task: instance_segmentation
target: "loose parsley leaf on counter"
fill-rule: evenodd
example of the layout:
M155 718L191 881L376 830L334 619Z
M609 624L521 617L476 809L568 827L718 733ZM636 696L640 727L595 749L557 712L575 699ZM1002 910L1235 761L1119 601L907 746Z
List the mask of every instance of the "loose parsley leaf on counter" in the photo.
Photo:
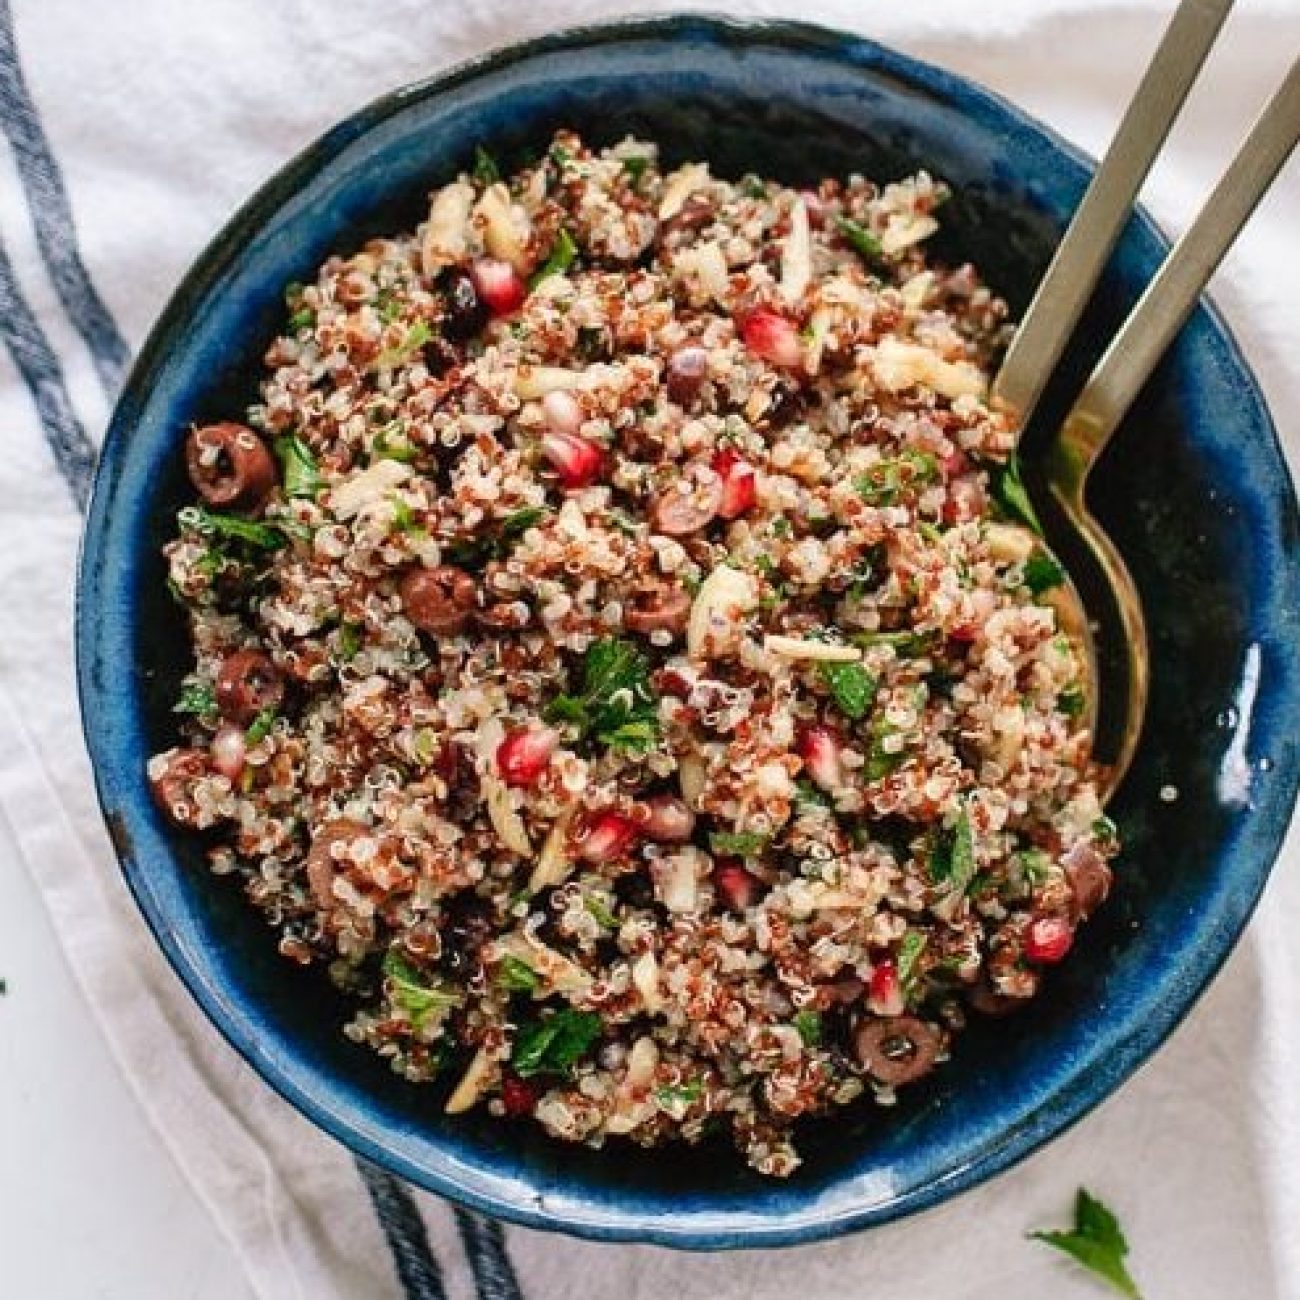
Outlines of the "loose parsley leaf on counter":
M296 435L290 434L277 439L274 444L274 449L282 465L284 491L288 497L314 499L321 489L322 485L317 462L310 448Z
M547 1018L522 1026L515 1039L511 1059L512 1068L523 1079L539 1074L566 1074L590 1049L600 1035L602 1024L600 1015L566 1007Z
M1067 1254L1129 1300L1141 1300L1141 1294L1125 1263L1129 1247L1115 1215L1085 1189L1079 1188L1075 1208L1075 1225L1072 1231L1040 1231L1029 1234L1031 1239L1041 1241Z
M547 721L573 723L584 734L612 747L643 752L655 743L659 734L657 702L650 685L648 662L640 649L631 642L617 638L605 638L592 643L584 658L582 689L579 695L562 695L553 700L546 710Z

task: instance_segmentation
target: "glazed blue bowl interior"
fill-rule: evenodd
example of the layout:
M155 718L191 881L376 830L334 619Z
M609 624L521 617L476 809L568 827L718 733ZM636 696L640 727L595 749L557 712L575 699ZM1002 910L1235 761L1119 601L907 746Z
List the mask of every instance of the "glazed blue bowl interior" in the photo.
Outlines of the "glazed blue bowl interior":
M954 1061L887 1111L864 1106L807 1125L799 1141L806 1163L788 1182L762 1181L721 1146L647 1152L616 1143L602 1152L557 1145L528 1127L441 1114L442 1089L408 1085L340 1033L347 1009L321 976L277 957L273 935L231 884L207 873L199 843L170 831L151 806L142 774L148 754L174 742L171 704L188 660L186 628L167 593L159 551L188 492L179 448L188 424L237 416L255 391L261 355L283 321L282 290L333 252L420 221L431 186L450 178L483 142L509 167L568 124L603 144L630 132L659 141L669 162L702 157L731 177L753 169L794 183L856 170L886 180L924 167L954 186L936 256L973 262L1020 311L1087 180L1087 164L1039 125L973 85L857 39L799 26L678 18L570 33L511 51L385 99L348 120L280 173L231 221L183 283L148 342L113 419L96 484L80 575L78 645L85 727L106 813L131 887L166 954L213 1021L273 1086L333 1135L411 1180L512 1220L589 1235L705 1248L798 1242L884 1221L967 1188L1033 1150L1115 1089L1171 1030L1219 966L1246 922L1280 843L1297 784L1297 584L1295 500L1265 406L1233 341L1209 307L1199 308L1096 475L1093 503L1133 568L1151 624L1154 686L1144 744L1113 809L1127 844L1112 899L1031 1009L1012 1020L978 1022L959 1042ZM1162 237L1142 218L1130 223L1092 313L1047 404L1058 409L1165 251Z

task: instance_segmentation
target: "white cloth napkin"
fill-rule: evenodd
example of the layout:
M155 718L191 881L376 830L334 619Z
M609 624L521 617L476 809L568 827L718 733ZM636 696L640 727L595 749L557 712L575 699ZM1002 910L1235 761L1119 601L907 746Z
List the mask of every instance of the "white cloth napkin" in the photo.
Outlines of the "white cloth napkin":
M399 1297L666 1297L971 1300L1098 1294L1069 1263L1023 1238L1027 1229L1066 1221L1076 1186L1092 1187L1119 1211L1133 1244L1132 1266L1150 1298L1300 1298L1300 1010L1300 845L1294 832L1255 922L1214 988L1154 1063L1073 1131L1007 1175L929 1214L835 1243L781 1252L706 1257L638 1247L606 1247L488 1223L379 1175L364 1180L351 1156L284 1105L216 1036L156 952L123 888L100 825L79 735L70 652L71 595L79 522L75 496L123 367L183 270L238 202L273 169L338 118L388 88L512 40L624 8L607 0L462 1L220 0L186 6L155 0L108 6L56 0L0 0L0 117L11 147L0 156L0 418L5 436L0 476L0 843L17 847L44 896L68 957L141 1104L243 1261L255 1292L268 1300L395 1300ZM798 16L860 31L977 78L1021 102L1093 153L1102 150L1169 12L1170 3L1088 4L1081 0L917 0L888 8L845 0L803 0ZM1300 44L1298 0L1244 0L1147 193L1158 218L1182 225ZM1277 187L1222 273L1215 291L1261 377L1294 463L1300 452L1300 373L1295 362L1300 276L1292 232L1300 204L1300 164ZM771 15L797 7L755 0L711 7Z

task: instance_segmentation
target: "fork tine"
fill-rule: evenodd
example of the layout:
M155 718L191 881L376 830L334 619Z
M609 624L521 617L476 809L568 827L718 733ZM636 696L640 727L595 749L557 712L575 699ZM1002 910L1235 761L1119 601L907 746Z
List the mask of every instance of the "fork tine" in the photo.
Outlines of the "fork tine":
M993 384L993 393L1016 409L1026 425L1046 383L1057 364L1130 213L1138 193L1232 7L1234 0L1182 0L1164 35L1105 155L1045 273Z

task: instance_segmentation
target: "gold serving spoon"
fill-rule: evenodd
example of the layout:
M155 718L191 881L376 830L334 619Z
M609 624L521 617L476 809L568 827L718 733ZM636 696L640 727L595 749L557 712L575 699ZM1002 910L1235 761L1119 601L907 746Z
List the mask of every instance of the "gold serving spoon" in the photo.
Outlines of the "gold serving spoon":
M1140 594L1121 554L1086 506L1087 478L1154 368L1198 301L1199 294L1300 139L1300 60L1296 61L1192 224L1175 245L1095 367L1073 407L1047 443L1035 479L1044 490L1036 495L1050 543L1070 579L1063 599L1065 630L1083 646L1089 676L1085 722L1092 735L1103 803L1115 792L1131 762L1142 731L1150 680L1149 646ZM993 394L1019 413L1022 429L1028 422L1105 265L1144 180L1232 6L1233 0L1183 0L1025 315L993 386ZM1099 656L1093 629L1109 653Z

